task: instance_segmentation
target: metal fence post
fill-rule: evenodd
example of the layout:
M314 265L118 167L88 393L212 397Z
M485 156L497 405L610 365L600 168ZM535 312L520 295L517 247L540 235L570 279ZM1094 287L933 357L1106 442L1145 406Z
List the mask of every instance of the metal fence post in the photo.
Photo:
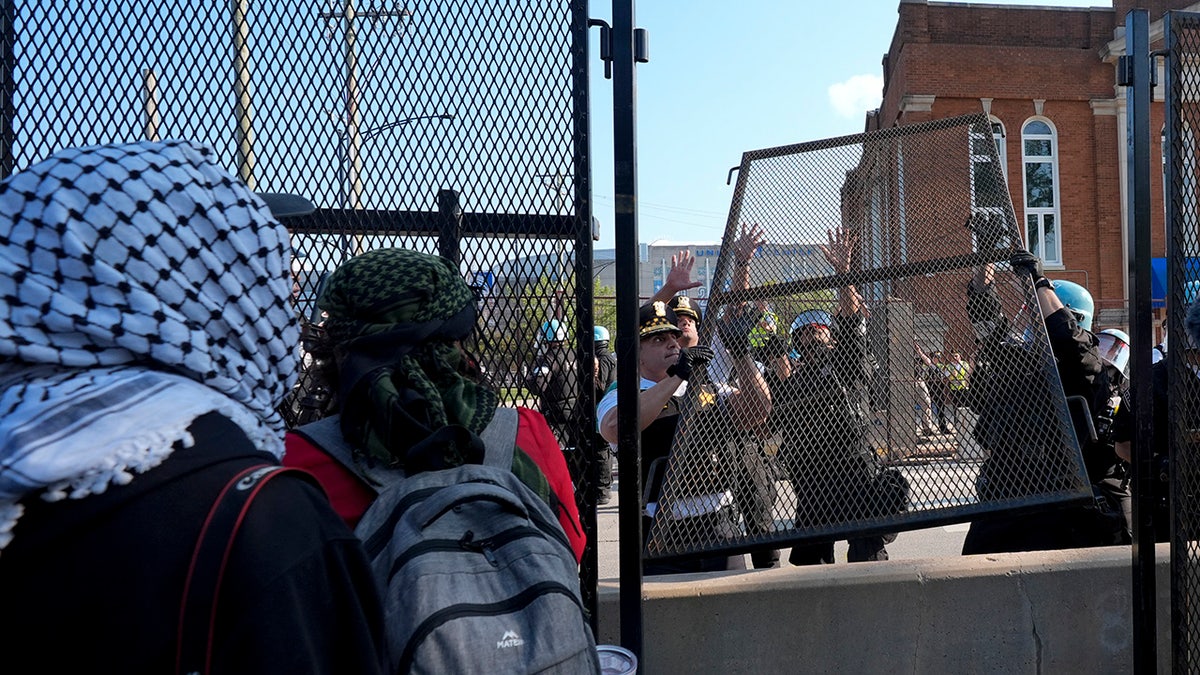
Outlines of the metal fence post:
M636 81L634 38L635 0L613 0L612 4L615 234L617 315L618 411L619 428L618 457L620 476L619 550L620 584L621 644L639 657L639 670L643 670L642 555L644 534L642 530L640 439L638 420L639 370L639 324L637 184Z
M1131 293L1130 334L1133 347L1130 362L1131 394L1137 403L1134 409L1134 496L1133 571L1132 588L1135 673L1155 673L1157 668L1155 545L1152 519L1153 480L1153 398L1151 372L1152 319L1150 277L1151 259L1150 204L1150 116L1151 86L1148 11L1136 8L1126 15L1126 55L1121 58L1121 84L1126 85L1128 116L1128 249L1130 253L1128 276Z

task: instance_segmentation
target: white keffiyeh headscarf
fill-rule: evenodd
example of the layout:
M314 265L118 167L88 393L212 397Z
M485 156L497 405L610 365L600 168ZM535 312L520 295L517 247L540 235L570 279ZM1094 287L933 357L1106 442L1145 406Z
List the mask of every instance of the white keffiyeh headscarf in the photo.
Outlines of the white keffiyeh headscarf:
M44 499L81 498L121 483L163 462L175 443L193 445L186 429L201 415L218 411L243 429L256 447L281 457L284 424L274 408L295 381L298 329L288 303L291 290L289 236L258 196L214 162L211 149L185 141L104 146L67 150L0 182L0 550L11 540L23 497L40 492Z

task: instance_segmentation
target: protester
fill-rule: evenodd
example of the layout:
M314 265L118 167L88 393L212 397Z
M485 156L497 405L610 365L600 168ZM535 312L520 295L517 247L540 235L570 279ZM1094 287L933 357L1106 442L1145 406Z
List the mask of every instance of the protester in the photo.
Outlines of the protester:
M480 383L477 360L462 347L476 326L476 305L470 289L447 259L416 251L394 248L371 250L344 263L330 277L318 304L327 314L325 348L335 354L323 376L335 393L338 415L326 420L352 449L352 457L342 457L303 426L288 433L285 464L307 469L321 482L338 514L353 528L377 495L370 475L377 470L404 470L407 458L436 447L447 467L478 460L478 436L493 418L498 406L498 394ZM519 407L513 472L552 505L579 561L585 543L573 489L561 449L541 413Z
M914 341L913 377L916 394L916 409L919 419L919 435L932 436L938 434L938 429L934 422L934 400L927 379L935 364L924 352L920 345Z
M290 304L290 237L259 198L217 164L212 150L183 140L67 149L0 182L0 377L0 594L11 613L0 642L10 666L69 672L139 672L370 673L383 671L382 613L362 547L308 480L272 470L283 451L283 422L275 409L296 379L298 329ZM258 487L236 527L200 547L214 504L233 481ZM199 598L184 593L197 587L212 589Z

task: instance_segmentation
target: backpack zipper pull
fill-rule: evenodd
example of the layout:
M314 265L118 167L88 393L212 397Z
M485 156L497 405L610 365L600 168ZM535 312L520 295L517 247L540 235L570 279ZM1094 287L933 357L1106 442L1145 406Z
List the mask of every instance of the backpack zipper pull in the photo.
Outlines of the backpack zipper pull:
M478 542L474 541L474 532L468 530L459 541L459 545L465 550L481 553L492 567L498 567L499 563L492 550L493 546L492 542L485 540Z

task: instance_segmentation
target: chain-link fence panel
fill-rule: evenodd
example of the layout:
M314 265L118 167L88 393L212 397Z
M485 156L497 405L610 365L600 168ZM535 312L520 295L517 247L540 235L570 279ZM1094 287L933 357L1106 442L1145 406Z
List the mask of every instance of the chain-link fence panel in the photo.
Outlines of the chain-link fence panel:
M1195 376L1200 339L1200 314L1193 325L1188 309L1195 303L1200 282L1200 205L1197 132L1200 128L1200 77L1195 60L1200 51L1200 15L1174 12L1167 16L1168 63L1165 136L1166 210L1168 237L1167 359L1154 366L1154 422L1160 443L1166 442L1166 450L1154 452L1158 493L1151 505L1158 541L1172 541L1172 608L1174 672L1195 672L1200 665L1200 609L1194 600L1200 597L1200 547L1197 543L1197 527L1200 522L1200 398L1200 380Z
M312 201L317 211L284 220L293 234L295 307L304 328L301 382L281 407L289 427L320 418L336 408L336 387L318 376L332 355L318 350L322 316L317 302L323 280L344 261L369 249L397 246L435 252L455 261L477 292L481 319L471 345L484 375L506 405L524 405L542 411L566 453L592 544L583 567L585 597L593 607L596 566L594 506L599 470L590 459L603 449L586 430L595 428L591 315L592 225L588 161L587 3L582 0L518 3L503 0L384 2L341 0L258 2L85 2L40 1L6 3L0 138L5 175L67 147L143 139L186 138L215 148L219 161L259 192L298 194Z
M659 559L793 545L793 562L822 557L823 542L849 538L851 559L875 559L895 532L1015 510L1034 510L1091 500L1091 489L1029 272L1009 262L1021 239L987 118L971 116L792 146L747 152L743 158L700 342L715 353L705 376L688 381L669 458L652 463L647 472L647 508L654 516L646 554Z

